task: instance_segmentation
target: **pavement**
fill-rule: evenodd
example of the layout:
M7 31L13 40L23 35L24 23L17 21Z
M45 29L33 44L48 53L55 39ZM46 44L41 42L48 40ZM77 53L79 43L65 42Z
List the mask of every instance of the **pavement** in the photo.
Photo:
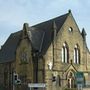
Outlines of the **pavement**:
M90 88L83 88L83 90L90 90Z

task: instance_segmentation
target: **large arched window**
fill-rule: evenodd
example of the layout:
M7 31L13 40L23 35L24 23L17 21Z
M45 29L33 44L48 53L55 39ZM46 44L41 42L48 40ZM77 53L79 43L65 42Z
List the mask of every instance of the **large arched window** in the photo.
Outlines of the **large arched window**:
M66 43L63 43L62 52L62 62L64 63L68 63L68 47Z
M78 46L79 45L75 45L74 52L74 63L76 64L80 64L80 50Z

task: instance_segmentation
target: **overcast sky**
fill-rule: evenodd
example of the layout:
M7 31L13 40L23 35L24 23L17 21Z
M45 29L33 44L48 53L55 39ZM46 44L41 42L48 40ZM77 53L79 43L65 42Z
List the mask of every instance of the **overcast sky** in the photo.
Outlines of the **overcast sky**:
M22 29L23 23L27 22L31 26L38 23L45 21L50 19L61 15L67 13L70 8L71 10L73 15L80 29L80 30L84 27L86 31L87 35L87 43L90 50L90 47L90 17L90 0L0 0L0 45L4 45L3 44L7 39L10 34L20 30Z

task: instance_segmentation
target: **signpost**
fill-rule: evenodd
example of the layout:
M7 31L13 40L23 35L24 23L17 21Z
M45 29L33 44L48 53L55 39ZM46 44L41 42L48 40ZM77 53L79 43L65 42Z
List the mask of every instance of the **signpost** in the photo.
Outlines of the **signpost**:
M83 88L82 89L82 84L78 84L77 86L78 90L82 90Z
M43 88L43 90L45 90L46 84L44 83L29 83L28 86L30 89L31 90L31 88Z

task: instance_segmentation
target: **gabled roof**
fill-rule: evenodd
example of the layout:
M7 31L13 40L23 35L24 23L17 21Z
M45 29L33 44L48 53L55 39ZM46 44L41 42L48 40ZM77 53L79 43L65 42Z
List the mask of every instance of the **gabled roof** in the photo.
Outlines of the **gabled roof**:
M31 27L33 28L33 29L39 32L38 34L36 31L36 34L33 30L30 32L34 32L36 37L39 38L40 38L41 34L43 39L42 42L42 43L41 47L42 45L41 49L41 53L44 54L45 54L53 39L53 30L54 32L53 28L54 30L53 26L54 22L55 22L57 29L57 34L58 32L64 23L68 15L68 14L69 13L65 14L56 18L50 20L36 25ZM40 44L41 43L41 39L37 39L39 40L36 42ZM31 37L33 37L33 41L32 42L36 40L34 36ZM37 47L37 45L35 42L34 46ZM44 38L43 35L42 34L44 34ZM39 34L40 34L40 35L39 36Z
M30 41L31 39L32 47L37 50L43 55L45 54L53 39L52 33L53 31L53 22L55 22L57 29L57 34L58 32L64 23L69 13L68 13L66 14L65 14L56 18L49 20L39 24L35 25L31 27L29 27L29 31L28 33ZM23 31L19 31L19 32L14 33L10 35L6 42L2 47L0 51L0 63L9 62L15 60L15 55L18 44L21 38L20 39L22 32Z

